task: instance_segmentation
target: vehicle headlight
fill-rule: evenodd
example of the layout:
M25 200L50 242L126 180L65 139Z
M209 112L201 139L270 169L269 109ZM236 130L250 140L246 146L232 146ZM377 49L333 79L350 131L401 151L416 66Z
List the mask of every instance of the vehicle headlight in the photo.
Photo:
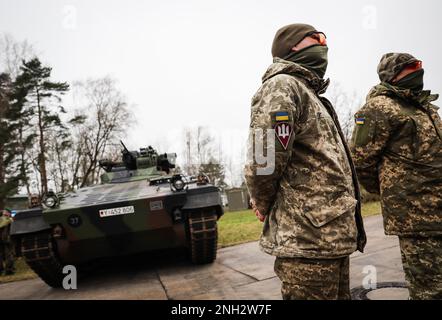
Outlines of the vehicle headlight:
M45 203L46 206L51 208L55 206L56 205L56 201L53 197L50 197L46 198L44 203Z
M44 206L48 208L53 208L57 206L58 204L58 199L56 195L52 192L50 192L44 197L43 202Z
M186 184L186 183L181 175L175 175L170 179L171 189L174 191L181 191L185 188Z
M173 183L174 188L178 191L180 191L184 188L185 184L183 180L179 179L181 180L175 180Z

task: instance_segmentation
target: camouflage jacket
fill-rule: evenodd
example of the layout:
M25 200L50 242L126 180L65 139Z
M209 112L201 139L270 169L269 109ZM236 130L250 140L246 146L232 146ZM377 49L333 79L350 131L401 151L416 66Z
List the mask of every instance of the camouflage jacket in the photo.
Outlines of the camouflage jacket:
M280 257L332 258L346 256L358 249L362 251L366 241L360 212L358 183L349 150L344 140L335 111L328 100L319 96L326 88L328 82L322 80L308 70L294 63L276 58L263 77L263 84L252 99L249 150L249 159L245 169L245 178L251 198L255 200L258 209L266 216L260 243L261 248L264 252ZM254 137L259 129L264 133L264 150L275 150L275 168L269 175L258 174L258 170L268 164L261 164L253 156ZM272 145L267 145L267 133L275 137Z
M442 234L442 123L435 106L430 103L437 99L437 95L431 95L429 91L425 91L416 97L410 90L402 90L391 85L382 83L372 89L367 98L367 103L355 114L356 124L352 139L352 152L361 184L370 192L381 194L385 233L393 235L423 235Z
M0 215L0 244L5 243L9 243L10 241L10 226L12 222L12 219L8 217L2 215L1 217Z

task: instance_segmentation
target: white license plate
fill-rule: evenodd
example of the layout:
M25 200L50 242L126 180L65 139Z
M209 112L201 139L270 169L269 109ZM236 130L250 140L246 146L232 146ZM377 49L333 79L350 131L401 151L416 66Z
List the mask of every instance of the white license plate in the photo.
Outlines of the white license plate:
M108 209L101 210L100 209L99 214L101 218L113 216L129 214L134 213L134 206L125 206L127 207L123 207Z

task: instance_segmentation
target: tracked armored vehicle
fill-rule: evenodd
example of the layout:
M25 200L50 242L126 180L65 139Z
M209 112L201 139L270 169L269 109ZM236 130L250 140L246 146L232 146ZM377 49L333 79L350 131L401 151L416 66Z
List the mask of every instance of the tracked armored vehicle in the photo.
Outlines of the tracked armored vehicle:
M102 183L63 194L47 193L42 200L42 207L19 211L15 216L11 229L11 234L18 244L22 255L29 266L51 287L60 287L64 278L63 269L65 265L81 265L98 259L128 255L162 249L186 247L192 262L198 264L212 263L215 259L217 251L217 221L223 213L220 192L218 188L210 184L206 176L201 175L196 178L186 177L180 174L172 174L170 170L175 167L175 154L159 154L151 147L129 152L123 143L122 162L100 161L100 165L105 171L100 178Z

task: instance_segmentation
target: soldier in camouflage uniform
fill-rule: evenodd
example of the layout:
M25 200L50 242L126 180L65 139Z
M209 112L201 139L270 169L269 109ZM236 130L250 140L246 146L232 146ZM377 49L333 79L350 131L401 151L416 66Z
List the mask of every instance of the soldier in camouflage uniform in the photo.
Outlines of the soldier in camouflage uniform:
M334 109L330 102L320 95L327 89L329 81L323 79L327 63L327 49L325 35L319 32L312 25L295 24L280 28L274 39L272 51L274 62L263 76L262 85L252 99L249 148L249 155L254 157L246 164L245 178L255 212L265 221L259 247L265 252L276 256L275 271L282 282L282 295L284 299L349 299L349 255L358 249L362 251L366 242L360 210L360 198L356 173ZM275 166L271 174L259 174L259 170L267 165L255 160L254 139L258 132L264 132L264 153L275 153ZM272 145L267 145L267 133L274 137Z
M14 247L10 237L10 226L12 222L12 218L11 218L9 210L3 210L3 212L0 211L0 275L5 271L5 275L10 275L14 273Z
M378 67L379 76L381 83L373 88L368 95L366 104L355 114L356 124L352 140L352 151L361 184L370 192L380 194L381 197L385 234L399 236L403 265L406 278L409 284L410 298L415 299L442 299L442 124L436 107L431 103L439 97L423 90L423 74L422 63L410 54L400 53L390 53L383 56Z

